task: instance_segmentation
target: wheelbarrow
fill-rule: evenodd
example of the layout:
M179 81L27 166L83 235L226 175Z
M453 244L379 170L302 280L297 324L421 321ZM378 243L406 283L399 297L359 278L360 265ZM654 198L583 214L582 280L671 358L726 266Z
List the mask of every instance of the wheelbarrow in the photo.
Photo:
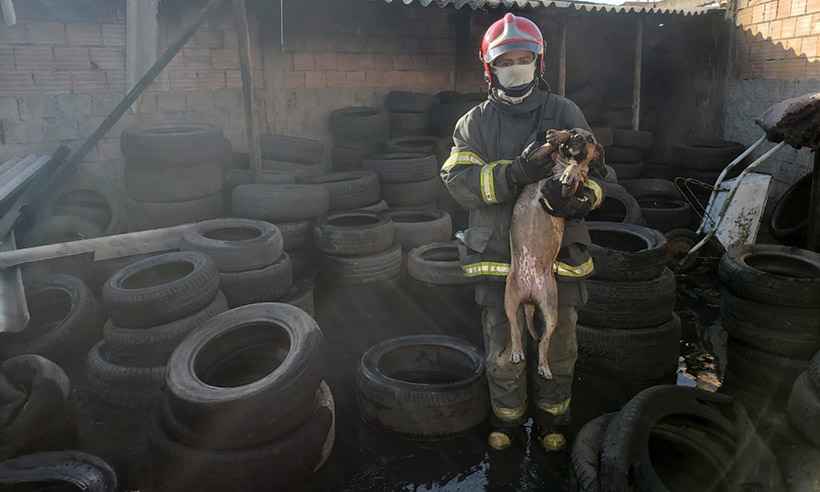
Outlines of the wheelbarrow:
M701 251L710 250L720 252L740 244L753 244L756 240L768 197L768 191L773 176L753 171L787 144L797 149L808 148L816 151L820 143L820 92L781 101L773 106L754 122L765 132L762 136L725 167L712 186L690 178L675 180L681 193L694 209L702 212L702 220L696 232L670 239L670 255L674 261L673 265L682 272L691 268L697 263ZM734 179L726 179L727 175L767 140L776 144L752 162ZM704 207L689 187L690 183L702 186L712 190L707 203Z

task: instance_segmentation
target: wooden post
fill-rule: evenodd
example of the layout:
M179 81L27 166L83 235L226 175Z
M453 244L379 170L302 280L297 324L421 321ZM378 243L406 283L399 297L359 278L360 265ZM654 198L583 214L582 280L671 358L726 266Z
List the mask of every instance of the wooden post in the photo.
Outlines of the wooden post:
M814 169L812 181L811 202L810 200L809 214L808 235L806 249L820 253L820 151L814 150Z
M643 40L644 26L642 17L637 17L637 26L635 52L633 91L633 102L632 107L633 113L632 124L633 130L639 130L640 122L641 83L642 63L642 56Z
M253 80L254 71L251 56L251 41L245 0L233 0L234 12L234 19L239 40L238 44L246 127L246 132L250 157L250 167L256 176L262 171L262 160L256 123L254 98L255 94L255 88Z
M563 19L561 27L561 34L559 58L558 89L558 93L562 96L566 96L566 80L567 70L566 65L567 59L566 55L567 41L567 19Z

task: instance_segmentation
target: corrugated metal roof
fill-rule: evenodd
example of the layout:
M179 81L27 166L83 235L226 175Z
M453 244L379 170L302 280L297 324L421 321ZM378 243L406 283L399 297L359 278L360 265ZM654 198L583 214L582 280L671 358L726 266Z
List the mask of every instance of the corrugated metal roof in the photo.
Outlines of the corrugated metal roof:
M700 15L715 9L705 8L677 9L668 9L649 7L625 6L554 0L382 0L388 3L400 2L406 5L416 3L426 7L432 5L436 5L440 7L454 7L458 9L468 6L474 9L503 7L510 8L514 7L523 8L572 8L576 10L588 12L617 13L671 14L686 15ZM654 5L652 2L646 5Z

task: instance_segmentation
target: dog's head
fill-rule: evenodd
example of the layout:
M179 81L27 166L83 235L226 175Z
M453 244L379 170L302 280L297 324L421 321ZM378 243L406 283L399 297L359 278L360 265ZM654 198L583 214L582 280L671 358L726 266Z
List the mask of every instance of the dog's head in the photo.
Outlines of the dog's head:
M597 141L592 133L585 129L577 128L566 131L565 137L558 147L556 162L563 164L562 169L556 168L560 180L563 185L563 190L562 194L566 197L576 193L582 184L586 182L589 176L590 164L601 159L603 155L603 148Z

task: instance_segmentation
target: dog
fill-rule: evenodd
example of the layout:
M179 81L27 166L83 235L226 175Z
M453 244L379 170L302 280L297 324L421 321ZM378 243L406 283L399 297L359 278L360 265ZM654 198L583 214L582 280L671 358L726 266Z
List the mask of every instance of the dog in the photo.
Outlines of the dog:
M546 213L545 199L541 190L547 180L556 179L560 181L562 198L567 198L575 194L588 178L590 163L602 156L602 150L590 132L580 129L571 130L547 131L546 143L536 151L542 155L551 155L555 163L552 176L526 186L522 191L514 206L510 235L511 251L511 268L506 280L505 297L505 310L510 326L509 356L512 363L517 364L525 359L522 328L518 321L518 308L523 303L528 331L534 340L538 340L538 374L547 379L553 379L547 356L551 338L558 324L557 314L558 306L557 281L553 272L554 265L561 246L566 219ZM545 323L544 332L539 341L533 319L536 305L540 311Z

